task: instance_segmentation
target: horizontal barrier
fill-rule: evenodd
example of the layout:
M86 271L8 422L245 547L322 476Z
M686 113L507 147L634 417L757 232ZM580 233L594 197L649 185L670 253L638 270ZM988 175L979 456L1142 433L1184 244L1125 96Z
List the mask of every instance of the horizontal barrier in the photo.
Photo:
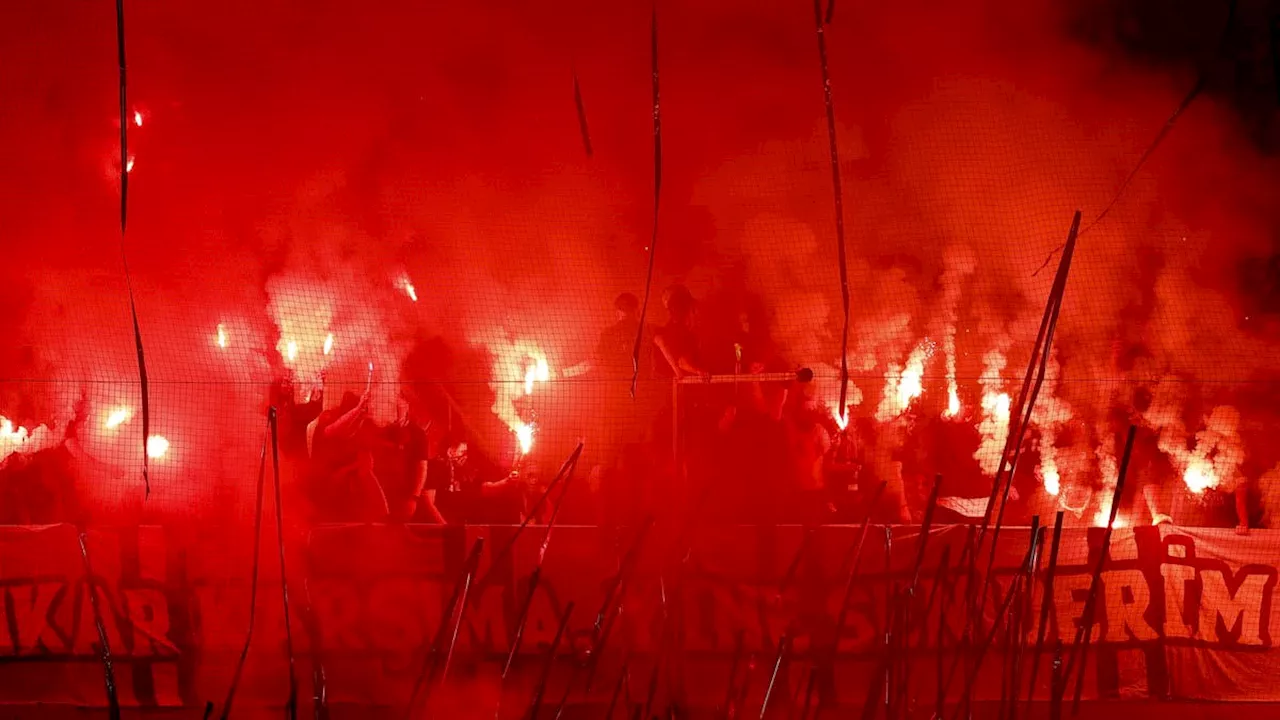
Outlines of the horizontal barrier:
M856 527L831 526L808 530L797 527L724 527L699 530L683 563L670 540L656 534L642 542L634 528L557 527L548 546L515 667L503 691L513 711L527 703L567 603L576 604L548 681L556 699L574 682L573 701L605 702L626 656L636 684L646 683L664 637L678 638L665 655L681 680L666 688L693 706L722 703L735 659L755 658L754 694L762 692L784 633L790 639L781 675L793 696L812 666L824 668L818 691L828 702L861 703L882 657L890 597L919 577L903 661L912 664L912 692L934 696L939 668L965 652L972 658L1004 599L1031 540L1028 528L1002 531L980 622L965 616L966 569L958 565L972 528L944 526L930 534L919 573L914 572L921 538L918 527L872 527L866 539L846 619L834 638L846 577L841 569L859 535ZM480 537L486 540L458 637L450 678L455 687L497 698L497 676L511 644L547 529L501 527L354 525L318 528L289 548L294 639L304 696L310 694L312 669L322 668L330 702L402 707L406 702L470 546ZM1097 622L1085 675L1085 696L1278 701L1280 688L1268 680L1280 666L1272 640L1279 532L1238 536L1230 531L1165 527L1116 530L1101 581ZM247 530L142 527L92 530L85 537L122 705L201 707L224 696L248 628L252 558ZM0 632L0 703L104 704L102 665L77 533L71 526L0 527L0 566L5 626ZM237 706L278 705L284 701L287 674L278 559L268 543L260 570L257 625ZM1046 627L1046 648L1074 641L1102 537L1100 531L1064 530ZM1043 593L1045 552L1018 638L998 632L974 683L975 699L999 697L1005 661L1016 647L1023 652L1023 679L1030 677ZM638 547L620 597L623 610L602 648L594 628L630 548ZM1046 695L1052 652L1038 655L1037 694ZM598 679L588 694L583 671L594 649L599 655ZM964 672L950 687L953 700L965 683ZM983 549L977 566L984 571L990 550Z

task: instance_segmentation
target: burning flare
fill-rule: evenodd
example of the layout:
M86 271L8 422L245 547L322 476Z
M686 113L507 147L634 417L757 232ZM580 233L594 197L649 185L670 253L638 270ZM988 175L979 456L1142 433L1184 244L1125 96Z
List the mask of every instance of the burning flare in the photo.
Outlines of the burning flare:
M228 345L228 336L223 324L217 324L217 333L216 340L218 347L225 349Z
M122 408L113 409L108 415L104 423L104 427L108 429L113 429L118 427L128 420L131 416L131 411L127 408Z
M532 424L521 423L513 430L518 440L521 455L528 454L532 449L534 434L536 427Z
M152 435L148 437L146 445L146 453L149 458L154 459L158 459L164 457L169 447L170 443L165 437L158 435Z
M979 447L974 456L985 474L994 477L998 470L1009 430L1011 401L1009 395L1002 391L1003 383L1000 374L1006 363L1004 355L1000 350L992 350L984 356L985 370L980 380L983 390L981 405L982 413L979 429L982 439Z
M287 341L284 355L287 360L291 362L296 360L298 356L298 347L296 342L292 341Z
M325 356L330 355L332 351L334 343L334 337L331 333L326 336L323 344L322 351Z
M942 309L944 326L943 331L943 351L945 360L948 401L944 416L951 418L958 416L962 408L958 392L958 386L956 378L956 339L959 301L964 285L964 280L976 270L977 260L976 255L970 247L961 244L948 247L944 255L945 270L940 280L943 288Z
M548 363L544 357L538 357L526 368L524 380L525 395L531 395L533 391L535 382L547 382L550 376Z
M135 110L133 114L134 123L138 128L142 127L143 123L143 117L140 111Z
M402 289L412 302L418 302L418 297L415 286L407 275L402 275L397 282L397 286Z
M923 393L923 377L925 365L933 350L933 343L925 338L910 354L904 368L900 370L896 367L891 368L885 388L883 397L875 418L881 422L888 422L898 417L908 409L913 401Z

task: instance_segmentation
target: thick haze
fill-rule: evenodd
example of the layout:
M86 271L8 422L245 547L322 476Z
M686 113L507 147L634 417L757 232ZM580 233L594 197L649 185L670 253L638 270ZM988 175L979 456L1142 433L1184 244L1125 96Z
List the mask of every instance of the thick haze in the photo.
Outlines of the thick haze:
M497 453L508 446L488 385L502 362L486 356L534 345L557 370L587 357L619 291L642 293L653 189L648 4L567 2L513 9L481 3L185 2L127 2L129 97L143 124L130 128L130 221L125 241L152 382L153 430L174 442L153 498L174 508L211 490L235 503L255 464L270 366L279 363L281 311L304 325L307 383L325 334L334 333L330 401L344 382L359 390L373 361L379 385L400 379L399 365L427 338L440 336L453 353L405 370L405 378L460 381L455 396ZM1005 391L1017 386L1056 266L1034 273L1063 241L1076 208L1091 226L1195 79L1183 64L1139 64L1079 41L1078 21L1041 2L867 4L840 0L828 36L843 180L853 314L850 367L869 413L875 412L887 373L899 372L924 337L937 345L925 370L925 396L946 399L944 347L953 332L960 398L976 424L987 352L1006 352ZM812 8L807 2L665 2L659 9L664 171L655 290L682 280L712 308L756 303L790 366L838 367L839 291L830 167ZM0 253L0 330L0 413L25 425L66 424L83 393L90 425L115 405L137 405L136 368L119 240L117 77L113 5L52 0L8 7L0 27ZM1238 265L1273 254L1277 225L1277 174L1230 105L1206 94L1194 103L1109 214L1080 239L1059 330L1060 383L1056 395L1089 424L1100 423L1119 380L1167 377L1202 381L1180 396L1191 434L1216 405L1239 404L1243 383L1269 378L1277 362L1275 340L1247 326ZM127 442L99 439L105 497L122 497L136 488L136 423ZM627 410L540 389L563 444L598 418ZM573 101L572 67L580 77L595 156L585 156ZM1150 351L1130 375L1113 363L1116 341L1145 341ZM394 411L394 389L386 384L375 404L384 418ZM416 288L416 304L396 285L406 276ZM651 318L665 320L656 292ZM216 345L221 323L230 346Z

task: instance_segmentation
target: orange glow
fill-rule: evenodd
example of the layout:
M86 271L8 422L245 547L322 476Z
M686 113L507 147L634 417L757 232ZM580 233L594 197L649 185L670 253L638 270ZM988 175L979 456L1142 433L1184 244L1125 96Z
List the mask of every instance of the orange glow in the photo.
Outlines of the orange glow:
M831 412L833 418L838 428L843 431L847 428L849 421L847 413L842 413L836 409L832 409Z
M142 127L143 123L143 117L140 111L135 110L133 114L134 124L138 127Z
M948 379L948 406L945 415L948 417L956 417L960 412L961 408L961 404L955 384L954 380Z
M1183 475L1183 480L1187 487L1192 493L1201 494L1207 489L1215 487L1220 483L1211 464L1201 458L1193 458Z
M334 338L333 334L328 334L325 339L323 345L323 354L327 356L327 355L331 354L333 348L334 342Z
M1050 466L1042 469L1043 477L1043 485L1045 490L1050 496L1057 497L1060 492L1060 476L1056 468ZM1049 463L1044 464L1049 466Z
M152 435L147 439L146 448L146 453L149 458L154 459L158 459L164 457L169 449L170 443L165 437L158 435Z
M926 338L912 351L901 370L893 367L885 387L884 394L876 416L878 421L887 422L896 418L906 411L914 400L923 394L923 376L925 365L932 352L933 344Z
M113 429L119 427L131 417L130 409L121 407L111 411L105 421L104 426L108 429Z
M134 167L135 161L134 157L132 155L127 159L125 169L127 173L132 171Z
M397 284L413 302L417 303L418 299L415 287L407 275L403 275L398 281Z
M292 341L288 341L286 345L285 357L290 361L296 360L298 356L298 348L296 342Z
M221 348L226 348L228 344L228 337L225 328L223 324L217 324L217 345Z
M986 475L993 476L998 472L1005 443L1008 437L1011 401L1009 395L1003 391L1001 373L1007 361L999 349L993 349L984 356L985 371L979 381L983 388L981 403L982 414L979 424L981 443L974 457Z
M519 445L521 455L528 454L532 448L535 429L535 425L522 423L514 429Z
M29 436L28 430L24 427L20 426L15 426L13 422L4 416L0 416L0 458L4 457L28 440Z
M545 357L539 357L526 368L524 382L526 395L531 395L533 391L535 382L547 382L549 379L549 367Z

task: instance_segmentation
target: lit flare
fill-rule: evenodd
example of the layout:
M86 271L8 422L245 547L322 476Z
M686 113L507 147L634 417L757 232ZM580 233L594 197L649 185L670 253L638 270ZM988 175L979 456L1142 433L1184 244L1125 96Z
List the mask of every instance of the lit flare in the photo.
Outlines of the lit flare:
M418 297L415 286L407 275L403 275L398 281L397 284L400 289L402 289L412 302L418 302Z
M218 347L225 349L228 345L228 336L223 324L217 324L217 333L216 340Z
M527 455L532 449L535 427L534 425L522 423L515 428L514 431L518 441L521 455Z
M107 415L104 425L107 429L113 429L118 427L128 420L131 416L130 409L121 407L113 410Z
M1183 480L1189 490L1195 494L1202 494L1206 489L1217 487L1219 480L1211 464L1206 460L1199 458L1194 458L1183 474Z
M526 395L531 395L533 391L535 382L547 382L550 376L549 367L545 358L540 357L528 366L525 373L524 384Z
M149 458L154 459L159 459L164 457L169 449L170 443L165 437L158 435L152 435L147 439L146 448L146 453Z

